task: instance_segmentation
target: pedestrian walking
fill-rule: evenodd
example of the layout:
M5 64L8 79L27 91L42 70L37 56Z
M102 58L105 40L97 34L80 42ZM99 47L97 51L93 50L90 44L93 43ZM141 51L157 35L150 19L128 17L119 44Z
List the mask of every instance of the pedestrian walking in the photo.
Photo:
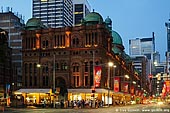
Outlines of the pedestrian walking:
M5 109L5 103L4 102L0 102L0 108L3 113Z

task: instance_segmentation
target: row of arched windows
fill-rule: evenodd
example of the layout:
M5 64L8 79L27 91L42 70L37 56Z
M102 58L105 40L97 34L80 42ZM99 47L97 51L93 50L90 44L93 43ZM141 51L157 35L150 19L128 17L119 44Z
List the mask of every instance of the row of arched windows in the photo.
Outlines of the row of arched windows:
M93 61L88 61L90 62L84 62L83 66L79 65L81 64L76 62L72 64L73 70L72 69L73 73L73 79L74 87L79 87L80 85L80 76L81 76L85 76L82 78L84 78L83 82L84 86L89 86L87 85L93 86L93 72L94 66L93 65ZM81 75L80 70L81 66L82 67L84 71L85 72L81 74L83 75ZM98 65L99 64L98 60L94 65ZM90 79L90 83L88 82L89 80L87 79Z
M41 40L36 39L36 37L26 37L26 39L25 37L23 41L24 45L24 48L27 49L31 49L36 48L37 44L37 41L42 41L39 43L38 44L42 43L41 44L41 48L49 48L49 39L45 38L47 39L40 37L39 37ZM85 36L85 47L87 47L89 45L97 45L98 41L99 43L98 36L97 32L93 32L91 33L86 33ZM62 35L55 35L54 38L54 47L66 47L66 35L64 34ZM79 37L80 36L76 37L73 37L72 41L70 42L73 44L68 44L74 46L72 47L77 47L81 45L79 45L80 43L80 39L78 39L83 37ZM71 35L68 36L71 37Z
M36 74L38 69L37 64L38 63L28 63L30 64L25 63L24 68L25 75L29 74L30 75ZM55 69L58 70L67 70L68 68L68 64L64 62L62 63L55 63ZM49 69L50 65L44 65L42 64L41 66L43 74L44 73L48 73L49 71Z
M48 64L43 64L39 67L37 67L37 63L25 63L24 65L24 69L25 81L24 79L25 83L25 86L37 86L38 84L37 85L37 80L39 81L43 81L42 84L44 86L48 86L50 82L49 79L53 69L54 69L53 66L47 65ZM55 70L58 71L65 71L69 68L68 67L67 63L63 62L65 63L55 63ZM40 71L40 74L42 74L42 75L38 75L38 71ZM38 79L42 79L43 80L38 80Z

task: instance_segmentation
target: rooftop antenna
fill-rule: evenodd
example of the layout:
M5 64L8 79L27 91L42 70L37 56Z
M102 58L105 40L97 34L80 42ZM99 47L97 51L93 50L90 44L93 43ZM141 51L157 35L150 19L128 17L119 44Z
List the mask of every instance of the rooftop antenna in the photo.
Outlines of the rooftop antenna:
M9 12L9 7L6 7L6 12Z
M3 12L3 6L1 6L2 14Z

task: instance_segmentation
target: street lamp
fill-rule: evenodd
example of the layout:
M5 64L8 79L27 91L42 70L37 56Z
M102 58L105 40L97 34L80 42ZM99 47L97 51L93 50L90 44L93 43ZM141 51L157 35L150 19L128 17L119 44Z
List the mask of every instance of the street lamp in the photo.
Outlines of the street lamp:
M109 103L110 91L110 67L114 66L113 65L113 62L108 62L108 83L107 81L108 85L107 84L108 88L108 106L109 108Z
M53 81L53 84L52 87L53 85L52 90L53 92L51 93L54 93L54 97L53 100L54 98L53 105L54 109L55 107L55 92L56 88L55 83L55 53L53 56L53 79L52 77ZM41 68L42 65L40 64L35 65L38 67L36 68Z
M136 84L136 81L131 82L134 84Z
M52 56L54 57L53 60L53 91L55 91L55 54ZM53 106L55 109L55 92L53 92L54 94L54 99Z
M129 75L125 75L124 77L128 79L129 79Z

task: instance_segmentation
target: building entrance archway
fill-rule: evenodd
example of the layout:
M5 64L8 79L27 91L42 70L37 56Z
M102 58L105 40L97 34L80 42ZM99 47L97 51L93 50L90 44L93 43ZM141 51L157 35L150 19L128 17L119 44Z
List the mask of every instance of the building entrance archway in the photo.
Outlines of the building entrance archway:
M65 79L61 78L63 77L60 77L56 78L55 86L60 89L59 94L59 100L67 100L67 95L68 93Z

